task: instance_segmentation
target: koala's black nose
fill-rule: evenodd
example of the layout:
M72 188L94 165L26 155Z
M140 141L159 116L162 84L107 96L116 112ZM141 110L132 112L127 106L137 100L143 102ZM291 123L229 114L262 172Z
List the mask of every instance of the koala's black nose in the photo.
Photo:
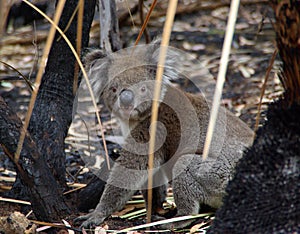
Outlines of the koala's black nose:
M129 106L133 104L134 98L134 93L130 90L127 89L123 90L120 94L120 103L125 106Z

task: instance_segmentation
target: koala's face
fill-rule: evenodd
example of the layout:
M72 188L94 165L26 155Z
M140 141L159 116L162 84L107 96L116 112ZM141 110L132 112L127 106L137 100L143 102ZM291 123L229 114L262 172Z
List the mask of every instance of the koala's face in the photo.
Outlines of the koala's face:
M104 100L108 108L119 118L125 120L140 120L150 115L153 98L153 94L155 83L156 72L160 47L158 42L154 42L149 45L138 46L107 55L103 54L100 50L95 50L87 55L85 64L95 96ZM168 49L165 65L162 84L161 95L158 101L162 101L168 85L169 81L177 78L177 72L175 68L177 52Z
M154 72L153 72L148 68L144 66L142 67L131 68L119 74L115 77L111 78L107 83L103 91L102 96L107 106L115 115L121 119L126 120L140 120L150 115L151 111L151 107L153 98L153 94L155 82Z

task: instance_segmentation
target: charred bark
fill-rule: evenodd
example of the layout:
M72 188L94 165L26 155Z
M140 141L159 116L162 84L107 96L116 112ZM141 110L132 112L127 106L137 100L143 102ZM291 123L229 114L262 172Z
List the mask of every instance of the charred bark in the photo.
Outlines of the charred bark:
M64 141L68 130L72 120L72 108L74 97L73 90L73 86L75 63L75 58L67 44L57 32L49 55L47 64L35 105L29 127L29 131L39 150L51 169L54 176L60 185L64 185L65 181L65 162ZM82 47L88 46L90 26L93 19L96 0L91 1L85 1L82 37ZM60 29L65 29L78 3L78 0L70 0L66 2L59 24ZM76 49L77 27L77 17L75 17L69 27L65 34L71 42Z
M253 145L240 161L236 168L236 173L233 180L229 184L226 190L228 194L224 199L224 204L217 212L213 225L208 233L298 233L300 229L300 166L300 106L295 104L286 109L284 101L282 100L270 105L267 115L268 120L262 128L258 131L256 139Z
M39 219L49 221L56 221L62 218L62 214L66 215L69 211L63 200L62 192L58 189L58 185L53 176L50 170L46 165L35 143L29 134L26 134L22 151L18 162L16 162L16 166L20 179L20 183L24 186L23 188L29 196L31 204L35 214ZM16 150L21 131L23 126L21 120L16 115L6 104L0 96L0 142L6 154L14 161L14 153Z
M282 65L279 76L285 90L282 98L269 106L267 114L268 121L259 130L253 145L245 154L236 168L236 173L233 179L229 184L227 188L228 195L224 198L224 205L218 210L213 224L208 233L300 233L300 227L300 138L300 23L300 2L296 0L286 1L279 1L271 0L271 5L274 10L276 21L274 25L278 50L282 61Z
M88 184L85 188L81 190L78 196L78 207L79 211L84 212L89 212L90 209L94 209L97 205L103 193L106 183L106 182L102 180L98 177L95 174ZM109 175L109 172L106 173Z
M75 62L74 56L65 41L64 41L57 32L48 59L47 64L35 105L29 127L20 157L19 161L15 163L18 174L17 180L10 194L17 191L27 195L32 203L32 207L37 218L41 220L50 221L56 221L67 215L69 210L64 202L62 193L65 186L65 162L64 141L72 119L72 108L74 96L73 91L73 85ZM0 142L6 153L12 158L14 154L22 125L21 121L15 116L1 100L1 133ZM88 45L90 27L93 19L96 0L85 1L82 37L82 48ZM59 24L60 28L65 30L78 3L78 0L67 0ZM67 28L66 35L76 49L75 43L77 36L77 17L75 17Z

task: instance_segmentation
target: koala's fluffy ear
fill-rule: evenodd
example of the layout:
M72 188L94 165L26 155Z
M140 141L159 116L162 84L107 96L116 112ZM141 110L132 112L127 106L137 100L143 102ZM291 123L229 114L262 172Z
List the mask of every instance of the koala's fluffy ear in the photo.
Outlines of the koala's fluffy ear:
M107 56L102 50L96 49L86 54L84 61L85 68L87 72L90 81L94 94L96 97L100 97L104 87L108 79L107 75L108 71L107 72L109 60Z
M99 49L95 49L90 52L88 52L85 56L83 60L83 62L88 72L90 69L98 59L101 59L106 57L107 56L103 51Z
M179 75L179 71L178 69L180 64L179 63L179 53L174 48L170 47L167 48L167 53L165 62L164 69L163 79L166 81L173 80L177 79ZM156 39L150 44L151 48L150 59L151 64L153 64L157 65L157 64L159 60L159 55L160 49L161 39Z

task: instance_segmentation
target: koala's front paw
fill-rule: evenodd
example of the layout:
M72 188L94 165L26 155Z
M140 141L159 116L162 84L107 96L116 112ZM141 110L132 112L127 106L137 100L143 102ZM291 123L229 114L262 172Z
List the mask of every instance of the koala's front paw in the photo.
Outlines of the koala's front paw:
M74 220L75 223L79 223L83 222L80 227L83 228L94 228L99 225L102 224L106 217L102 217L104 216L100 214L99 213L94 211L95 212L90 213L86 215L80 216Z

